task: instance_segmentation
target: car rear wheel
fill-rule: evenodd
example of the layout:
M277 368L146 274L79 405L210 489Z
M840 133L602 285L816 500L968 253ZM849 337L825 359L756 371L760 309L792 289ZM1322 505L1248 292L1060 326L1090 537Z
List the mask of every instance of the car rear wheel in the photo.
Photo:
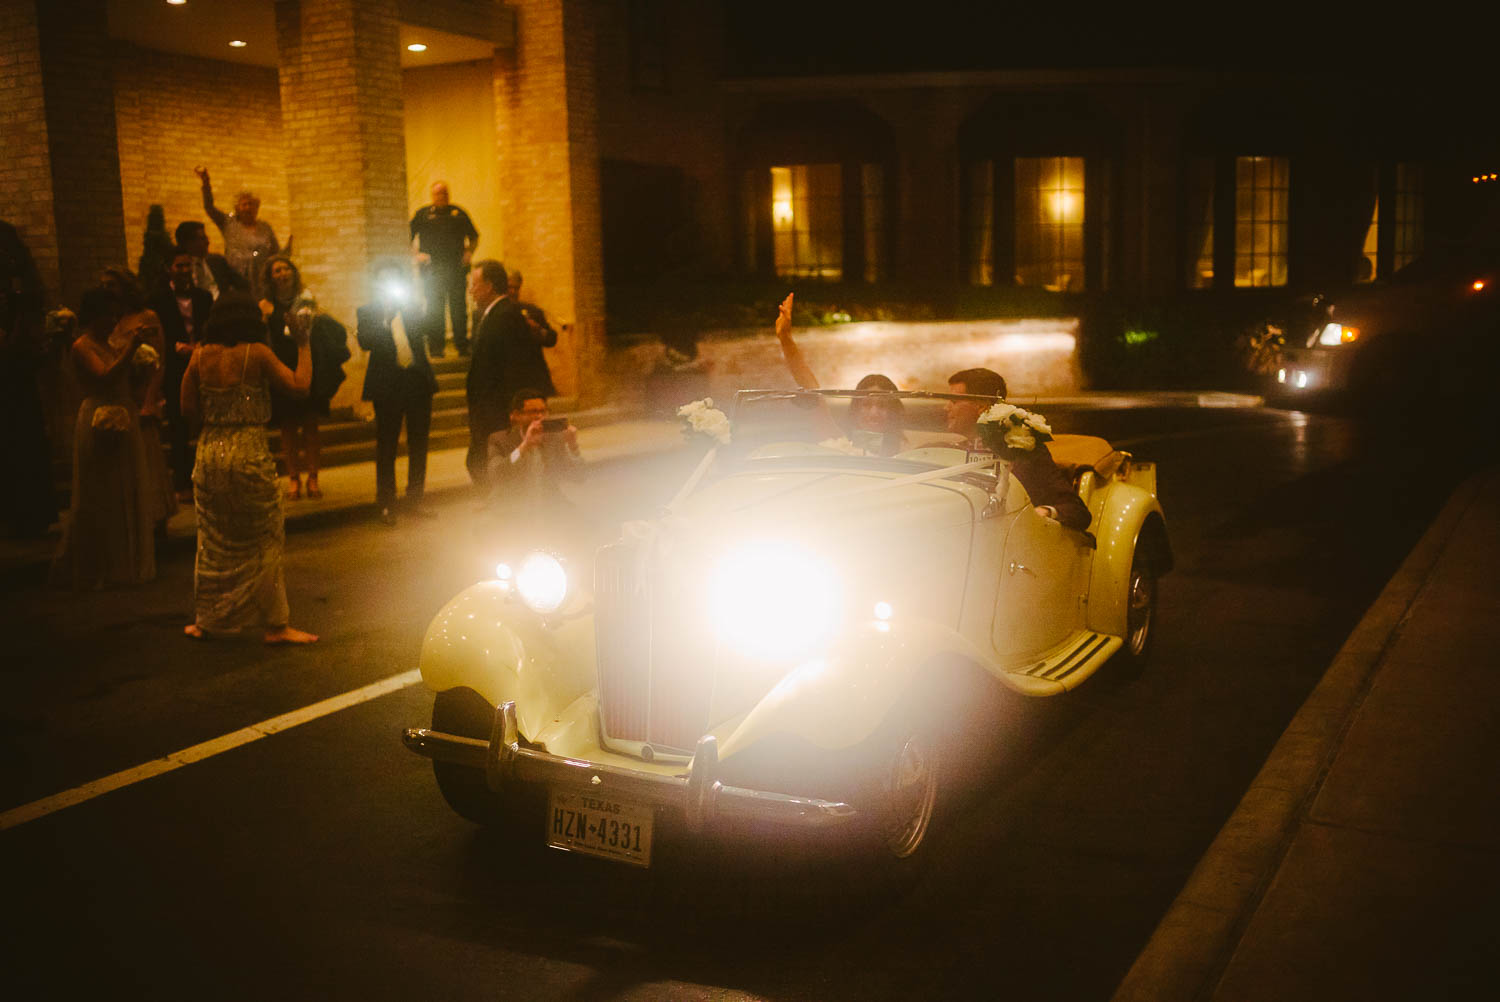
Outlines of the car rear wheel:
M1124 642L1119 657L1131 674L1140 674L1148 658L1153 639L1158 599L1158 579L1151 556L1144 547L1138 547L1134 554L1127 584L1126 599L1127 622Z

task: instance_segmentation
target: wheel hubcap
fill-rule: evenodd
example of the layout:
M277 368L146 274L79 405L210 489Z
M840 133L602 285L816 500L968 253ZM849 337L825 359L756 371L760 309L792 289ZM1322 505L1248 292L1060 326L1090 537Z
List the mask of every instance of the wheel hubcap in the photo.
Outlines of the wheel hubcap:
M888 849L898 858L905 858L913 854L923 841L930 826L936 802L938 780L935 751L922 739L913 736L907 740L892 761L888 794L889 825L887 836Z
M1155 600L1155 578L1138 568L1133 568L1131 578L1128 601L1128 640L1131 653L1138 656L1144 652L1151 627Z

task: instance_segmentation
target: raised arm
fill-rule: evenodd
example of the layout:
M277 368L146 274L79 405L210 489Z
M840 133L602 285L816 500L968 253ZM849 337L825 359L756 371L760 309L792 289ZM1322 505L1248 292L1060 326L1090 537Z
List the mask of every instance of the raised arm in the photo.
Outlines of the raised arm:
M209 173L206 167L199 166L194 169L201 182L201 191L204 210L222 231L225 226L229 217L221 210L217 209L214 203Z
M807 389L818 389L820 384L808 365L799 347L791 336L791 318L794 296L790 293L780 305L775 324L775 330L786 365L798 386Z
M141 326L131 332L128 344L113 361L107 363L100 355L89 336L85 335L73 343L72 355L75 366L84 382L89 385L101 385L112 381L123 367L130 365L137 347L142 343L146 332Z
M288 368L281 362L267 345L258 343L252 346L251 351L260 361L272 386L287 395L299 398L306 398L310 391L312 372L312 359L308 331L293 328L292 333L297 345L297 365L295 371Z

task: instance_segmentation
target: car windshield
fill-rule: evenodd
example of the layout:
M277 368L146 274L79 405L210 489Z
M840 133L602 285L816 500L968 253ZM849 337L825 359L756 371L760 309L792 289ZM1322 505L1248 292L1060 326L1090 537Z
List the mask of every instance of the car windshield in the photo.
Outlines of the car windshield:
M947 434L945 416L947 401L955 395L908 391L807 390L749 390L738 393L732 408L733 452L739 459L789 454L782 446L813 446L829 453L856 456L893 457L927 446L955 446L960 436Z

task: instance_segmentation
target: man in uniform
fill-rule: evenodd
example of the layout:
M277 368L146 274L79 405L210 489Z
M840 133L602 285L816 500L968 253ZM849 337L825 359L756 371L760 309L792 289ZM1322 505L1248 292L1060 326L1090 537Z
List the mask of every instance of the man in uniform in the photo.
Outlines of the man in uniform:
M461 208L450 203L448 187L444 181L435 181L430 188L432 203L417 210L410 223L410 235L415 244L416 258L422 269L427 300L428 347L433 357L440 357L445 349L445 304L452 323L454 345L460 355L469 355L467 306L465 298L467 273L479 236L468 214Z

